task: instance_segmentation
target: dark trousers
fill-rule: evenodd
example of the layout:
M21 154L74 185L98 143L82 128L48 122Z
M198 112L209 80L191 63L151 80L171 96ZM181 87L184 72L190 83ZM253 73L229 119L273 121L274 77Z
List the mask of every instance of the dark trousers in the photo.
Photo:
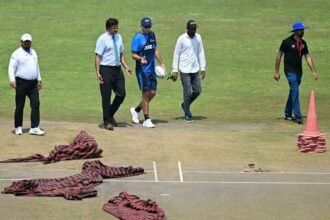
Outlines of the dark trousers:
M31 114L30 118L31 122L31 128L34 128L39 126L40 120L40 110L39 91L37 87L37 80L27 80L17 77L16 78L16 94L15 99L16 105L15 114L14 125L15 123L15 128L20 127L22 127L23 123L23 116L26 97L27 95L29 99L30 100Z
M123 73L121 67L100 66L100 73L103 79L103 84L100 84L100 89L102 100L103 117L103 121L105 125L112 123L112 118L119 108L121 104L124 100L126 95L125 86L125 78ZM114 91L115 95L115 97L111 104L111 98L112 90Z
M195 73L181 73L180 71L180 76L183 88L183 99L185 115L191 115L190 106L196 98L200 95L201 91L201 82L199 72Z

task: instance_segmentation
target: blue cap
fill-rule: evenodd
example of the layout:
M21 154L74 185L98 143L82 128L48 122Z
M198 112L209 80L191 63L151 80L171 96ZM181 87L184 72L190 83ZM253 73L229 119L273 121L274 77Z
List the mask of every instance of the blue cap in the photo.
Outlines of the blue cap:
M293 32L297 30L300 30L308 28L308 27L303 24L303 23L299 21L300 22L297 22L293 23L292 28L293 29L289 32Z
M151 26L152 24L152 22L150 18L148 17L143 17L141 20L141 26Z

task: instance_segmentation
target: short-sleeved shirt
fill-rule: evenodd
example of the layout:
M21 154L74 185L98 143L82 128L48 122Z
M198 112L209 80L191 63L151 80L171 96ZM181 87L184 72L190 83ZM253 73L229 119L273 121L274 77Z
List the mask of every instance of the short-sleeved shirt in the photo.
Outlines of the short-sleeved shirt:
M117 47L119 56L124 51L124 47L121 35L117 33L116 35L110 35L107 31L104 33L97 39L95 53L101 56L100 65L109 66L116 66L116 62L114 48L113 37L114 37Z
M156 38L154 32L150 31L149 33L145 34L144 34L140 32L135 35L132 40L132 44L131 49L132 52L137 54L142 57L145 56L147 61L147 64L141 64L140 62L136 61L136 73L141 73L148 74L155 73L155 50L157 45L156 40Z
M294 35L291 35L291 36L283 40L279 50L280 51L284 53L284 71L286 74L289 73L297 73L302 74L302 59L303 55L309 54L307 44L303 39L300 43L295 40Z

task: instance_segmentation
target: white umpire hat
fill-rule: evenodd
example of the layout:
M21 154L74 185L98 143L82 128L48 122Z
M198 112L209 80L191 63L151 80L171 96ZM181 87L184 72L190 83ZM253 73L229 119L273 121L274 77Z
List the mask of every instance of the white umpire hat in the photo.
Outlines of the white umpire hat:
M32 36L28 33L26 33L21 36L21 41L28 41L32 42Z

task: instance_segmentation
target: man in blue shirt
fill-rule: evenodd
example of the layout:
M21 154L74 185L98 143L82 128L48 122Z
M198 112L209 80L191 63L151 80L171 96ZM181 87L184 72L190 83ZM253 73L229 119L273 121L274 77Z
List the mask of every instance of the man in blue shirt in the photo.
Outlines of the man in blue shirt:
M137 33L134 37L133 36L131 49L132 53L132 57L136 62L136 73L139 87L142 92L142 96L140 102L136 108L132 107L130 110L132 117L132 122L138 124L139 122L139 113L142 108L144 115L144 119L143 126L149 128L154 128L155 126L149 117L149 105L150 101L154 98L156 94L157 84L157 80L155 72L155 57L161 66L165 69L165 65L164 64L157 46L156 38L155 33L150 30L152 25L151 19L147 17L143 17L141 20L141 32Z
M118 32L118 20L114 18L109 18L106 22L106 32L101 35L98 39L96 45L95 53L96 53L95 61L96 75L100 86L100 90L102 98L103 118L104 124L104 128L108 130L113 130L113 127L118 125L114 118L114 115L119 108L124 99L126 95L125 86L125 78L122 71L121 63L125 69L127 75L131 76L132 72L127 63L123 51L124 51L124 47L121 35ZM112 103L110 103L112 90L116 93Z

